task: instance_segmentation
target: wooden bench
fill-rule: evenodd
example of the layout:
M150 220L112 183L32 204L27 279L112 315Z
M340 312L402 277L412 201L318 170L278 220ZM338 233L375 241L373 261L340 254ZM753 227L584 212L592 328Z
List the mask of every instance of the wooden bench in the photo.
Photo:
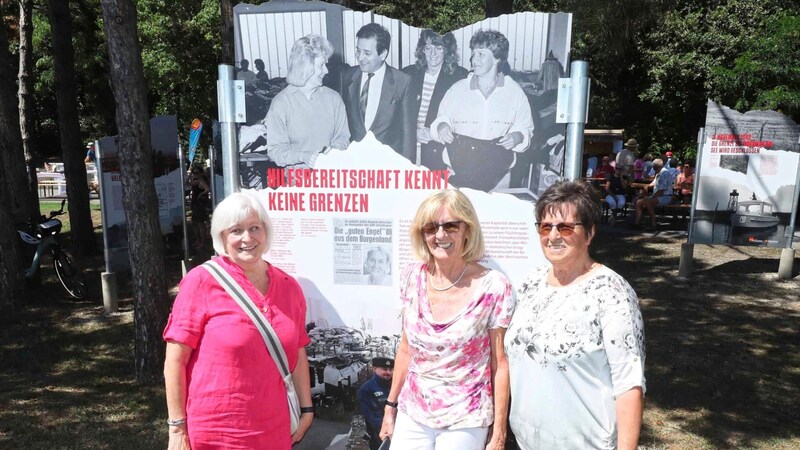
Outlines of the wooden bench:
M672 203L665 205L660 205L655 208L656 215L672 215L673 219L678 219L680 217L681 220L686 220L690 214L691 208L691 204L679 203Z

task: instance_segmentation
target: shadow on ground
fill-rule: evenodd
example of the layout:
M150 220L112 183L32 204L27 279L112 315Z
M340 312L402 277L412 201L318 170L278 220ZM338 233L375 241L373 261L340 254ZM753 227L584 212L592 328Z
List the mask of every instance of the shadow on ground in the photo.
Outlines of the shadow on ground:
M641 443L650 447L696 448L702 445L714 448L749 448L780 439L796 439L800 434L800 410L796 405L800 392L800 280L778 281L776 276L780 250L721 246L695 246L694 272L688 281L677 280L681 240L661 237L657 234L621 236L608 235L595 242L593 252L597 259L613 268L627 279L639 295L646 324L647 352L647 409L655 412L646 418ZM691 436L675 439L669 427ZM795 268L800 267L800 260L795 260Z

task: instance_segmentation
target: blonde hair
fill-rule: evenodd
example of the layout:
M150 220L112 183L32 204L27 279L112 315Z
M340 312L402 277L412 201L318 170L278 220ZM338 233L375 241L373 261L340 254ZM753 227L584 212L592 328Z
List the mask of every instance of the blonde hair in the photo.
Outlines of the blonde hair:
M443 207L458 220L462 221L466 225L465 240L461 257L467 262L474 262L480 260L484 253L484 240L476 212L471 202L461 191L454 189L450 189L437 192L425 199L418 208L409 230L411 243L412 251L417 258L428 264L433 263L433 257L426 243L422 227L426 224L436 221L437 212Z
M288 69L286 80L288 84L299 87L304 86L308 80L314 73L314 63L316 58L323 57L326 61L333 54L334 50L330 42L322 36L312 34L299 38L294 44L289 55Z
M214 249L216 253L222 256L229 256L226 251L222 236L223 232L234 225L244 222L251 213L255 213L264 225L266 234L266 244L264 253L268 252L271 246L273 234L273 228L270 220L264 208L254 195L246 192L238 192L230 195L217 205L213 212L210 229Z

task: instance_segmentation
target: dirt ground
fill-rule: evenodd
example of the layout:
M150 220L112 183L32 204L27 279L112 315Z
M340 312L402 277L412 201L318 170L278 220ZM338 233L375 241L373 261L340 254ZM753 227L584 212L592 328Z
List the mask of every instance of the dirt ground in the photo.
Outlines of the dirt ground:
M784 282L777 279L780 249L694 245L693 273L686 281L678 278L681 245L685 238L679 227L646 234L632 233L619 223L616 227L603 227L592 249L596 259L622 274L637 291L646 325L647 358L646 362L647 394L641 446L648 449L747 449L751 448L800 449L800 410L796 405L800 392L800 276L800 259L795 258L793 279Z

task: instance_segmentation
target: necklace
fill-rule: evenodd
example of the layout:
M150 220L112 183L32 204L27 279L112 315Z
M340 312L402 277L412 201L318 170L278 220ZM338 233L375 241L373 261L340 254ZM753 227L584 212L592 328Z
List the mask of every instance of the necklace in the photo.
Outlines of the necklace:
M468 267L468 263L467 263L459 276L456 280L455 282L448 286L443 288L439 288L434 285L433 282L433 277L430 278L430 283L432 288L437 291L445 291L457 285L461 280L465 274Z

